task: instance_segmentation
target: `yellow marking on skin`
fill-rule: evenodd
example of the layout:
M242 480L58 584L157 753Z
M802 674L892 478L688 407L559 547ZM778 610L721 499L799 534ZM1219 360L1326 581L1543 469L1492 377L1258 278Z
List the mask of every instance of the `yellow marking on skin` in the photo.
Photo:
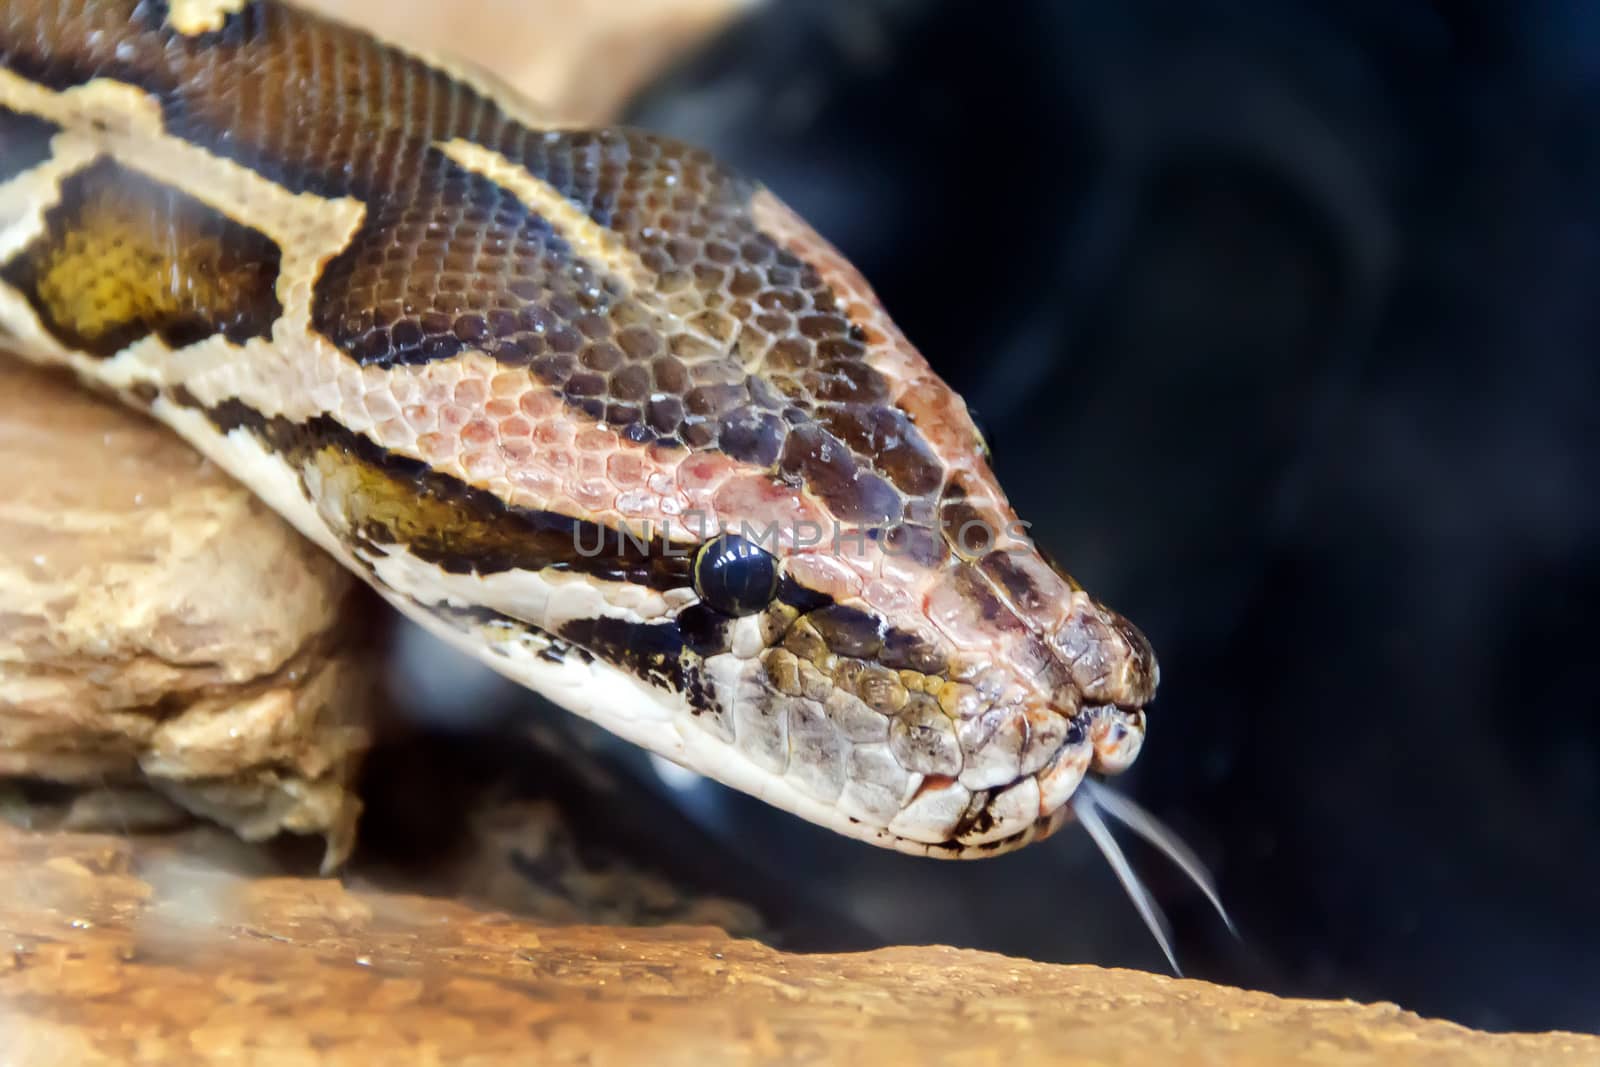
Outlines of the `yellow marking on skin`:
M102 159L62 182L60 203L47 214L45 234L0 269L17 283L31 286L36 302L55 330L106 356L132 340L154 331L170 337L208 335L219 331L238 339L267 331L281 310L272 293L281 253L258 232L221 215L184 192Z
M365 219L365 205L353 198L328 199L309 192L294 194L244 166L166 132L158 100L138 87L103 78L57 93L0 68L0 106L48 119L63 129L51 142L55 160L27 173L34 176L49 168L48 189L32 183L24 191L16 180L0 189L0 248L13 251L41 230L43 212L58 200L60 179L98 156L106 156L161 183L178 189L226 217L266 235L283 253L275 292L284 312L274 324L272 340L256 339L241 347L222 337L207 338L174 353L156 337L143 338L98 366L47 338L30 311L19 314L13 298L0 299L0 318L26 343L31 359L67 364L121 390L140 382L184 386L206 405L237 397L264 414L300 420L335 408L340 400L333 379L348 359L311 326L312 289L325 264L346 247ZM19 203L9 211L13 192Z
M7 262L16 252L36 239L45 229L45 212L59 201L62 181L91 162L95 154L90 145L58 137L53 142L51 157L0 186L0 264Z
M316 485L318 501L328 523L345 536L369 539L383 545L400 545L420 556L453 556L465 558L524 557L530 560L543 554L554 560L572 554L573 538L559 529L541 531L482 512L465 501L422 490L415 476L379 465L355 454L341 443L326 443L307 450L294 450L293 461L304 469L309 483Z
M167 23L181 35L192 36L222 30L228 16L237 13L249 4L252 0L170 0Z

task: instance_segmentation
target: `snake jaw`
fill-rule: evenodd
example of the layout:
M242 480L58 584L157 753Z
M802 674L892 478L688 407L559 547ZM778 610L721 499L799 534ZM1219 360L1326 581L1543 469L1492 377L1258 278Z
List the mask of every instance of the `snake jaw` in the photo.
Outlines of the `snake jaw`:
M970 810L951 840L960 856L986 855L1009 850L1050 835L1072 819L1078 792L1088 774L1113 775L1127 770L1141 753L1146 727L1144 705L1154 698L1160 670L1149 642L1137 628L1075 586L1067 599L1068 609L1047 642L1051 662L1043 663L1031 680L1058 679L1043 706L1017 718L1030 744L1050 736L1053 749L1040 767L1025 756L1016 779L988 791L983 803ZM1029 681L1024 672L1016 680Z

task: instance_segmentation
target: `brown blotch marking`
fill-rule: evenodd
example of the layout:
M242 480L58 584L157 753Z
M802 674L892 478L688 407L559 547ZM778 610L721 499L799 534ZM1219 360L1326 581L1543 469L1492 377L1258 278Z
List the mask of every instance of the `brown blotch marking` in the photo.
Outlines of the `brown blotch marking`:
M985 833L994 826L994 817L989 808L989 803L993 794L993 790L980 790L973 793L966 810L956 823L951 833L952 842L956 842L963 836L975 833Z
M719 426L719 447L732 458L758 466L770 467L777 461L789 429L781 417L770 411L762 411L748 405L723 417Z
M460 82L354 29L271 0L260 0L230 13L219 31L188 37L169 22L170 5L160 0L8 0L0 17L0 52L9 68L56 91L105 77L142 88L161 104L167 131L259 172L293 191L329 196L378 192L400 175L386 169L410 161L428 143L457 136L481 141L512 125L495 103Z
M1045 611L1050 604L1031 576L1018 566L1010 552L995 551L986 555L979 563L979 569L1002 589L1019 611L1030 616Z
M44 232L0 270L1 275L25 296L48 331L68 347L107 358L139 338L154 334L174 349L220 333L236 345L252 338L267 338L282 309L274 292L281 258L277 245L258 231L233 221L192 196L103 158L63 181L60 201L46 212Z
M787 440L832 406L893 410L890 382L866 361L869 332L853 321L819 270L762 230L751 213L757 186L725 169L703 150L639 130L527 130L476 89L347 27L268 0L232 14L218 32L187 38L166 23L166 5L143 0L10 0L0 18L0 54L21 75L58 90L105 76L143 88L159 102L168 131L298 192L359 198L369 209L363 229L321 277L314 294L314 325L354 359L380 366L445 358L468 346L530 368L584 414L619 427L627 440L722 450L758 467L800 458L803 481L847 523L877 524L902 515L903 498L929 492L941 466L923 440L927 434L894 415L830 415L842 452L856 450L848 472ZM624 291L606 264L584 262L537 216L503 190L451 163L435 146L459 139L498 152L621 238L650 297ZM665 302L690 330L666 329L653 301Z
M948 665L942 653L913 632L897 628L864 611L841 604L801 586L786 576L781 582L773 620L776 636L764 659L768 676L776 688L790 695L802 695L802 661L830 673L831 684L855 694L885 714L894 714L907 701L906 687L900 682L899 671L910 671L919 675L942 676Z
M1008 605L1004 603L976 566L969 563L958 563L950 574L950 582L961 598L973 607L978 617L986 624L998 630L1016 633L1027 633L1027 627Z
M998 531L991 515L974 507L964 499L947 499L941 503L939 521L944 538L951 549L964 559L973 560L982 558L994 548Z
M512 570L577 572L603 579L665 589L689 586L689 559L681 545L670 554L657 535L647 537L558 513L510 506L496 495L437 471L421 461L391 453L370 440L321 415L304 424L266 417L234 401L209 409L207 414L222 432L245 426L287 456L305 477L314 473L320 486L319 499L336 501L349 537L378 551L395 544L448 572L487 574Z
M791 477L801 480L842 522L867 526L880 526L899 516L902 510L902 496L888 481L861 467L849 446L816 424L803 424L790 429L781 455L780 470Z
M941 675L947 666L944 657L934 646L908 631L892 629L885 635L883 647L878 656L878 663L891 669L912 672L925 675Z
M806 618L826 643L830 651L836 655L858 658L874 658L883 646L883 630L879 621L873 616L852 607L835 604L809 614Z
M263 438L305 470L315 469L327 493L337 494L349 520L348 536L377 547L403 536L411 553L454 573L554 569L664 589L688 585L687 558L666 555L659 541L642 548L616 531L558 514L510 507L491 494L465 484L406 457L398 456L323 416L303 424L263 416L235 401L207 409L207 415L223 433L243 427ZM713 709L715 701L700 666L705 657L729 651L730 620L699 604L688 605L673 618L644 624L606 617L571 620L550 636L578 647L585 655L602 658L652 684L681 692L695 710ZM591 557L573 550L575 536L588 548L605 537L605 550ZM538 629L519 620L511 620L517 628Z
M36 116L0 107L0 184L38 165L51 156L50 139L60 130L56 124Z
M916 431L905 413L891 407L849 404L825 407L818 413L818 422L857 454L872 457L873 463L898 489L910 496L925 496L938 490L944 482L944 465Z
M495 182L466 170L435 150L417 153L379 196L371 197L369 213L351 244L328 264L314 290L313 325L361 363L386 366L445 359L468 347L484 351L506 365L530 367L547 384L574 397L606 399L614 396L638 418L638 384L629 376L612 387L623 358L610 333L613 313L627 320L645 320L649 314L624 296L627 286L603 268L582 260L548 222Z

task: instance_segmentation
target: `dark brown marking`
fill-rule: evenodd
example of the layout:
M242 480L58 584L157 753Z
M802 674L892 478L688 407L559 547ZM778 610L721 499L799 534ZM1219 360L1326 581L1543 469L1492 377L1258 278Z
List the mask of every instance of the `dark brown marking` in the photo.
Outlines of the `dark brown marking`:
M681 692L693 708L709 709L715 702L701 667L705 657L729 652L729 619L698 605L689 605L673 619L648 623L636 623L608 616L571 620L560 628L560 636L608 663L630 672L653 685Z
M902 514L902 497L887 481L862 467L849 446L815 423L794 427L788 432L780 462L780 470L802 481L825 502L842 521L867 526L883 525Z
M924 496L937 492L943 483L943 465L902 412L888 406L853 403L827 406L820 412L817 420L856 454L874 457L875 464L899 490L910 496Z
M246 406L231 401L208 410L208 416L223 433L243 426L258 435L304 473L316 472L323 500L331 494L347 525L346 534L378 551L395 544L450 573L488 574L512 570L577 572L601 579L668 589L688 586L690 559L682 545L670 548L651 530L624 531L557 513L511 506L495 495L437 471L421 461L395 454L325 416L299 424L280 418L266 418Z
M1023 634L1027 632L1026 624L1001 599L993 587L983 576L982 572L974 564L958 563L950 573L950 582L970 611L987 626L997 630Z
M313 325L355 360L383 366L445 358L471 346L532 370L586 416L616 426L627 440L714 449L802 480L846 522L868 526L901 518L913 499L934 493L946 471L917 428L893 410L888 381L866 362L867 335L815 268L759 228L750 212L755 185L722 167L706 152L654 134L624 130L529 131L475 89L346 27L268 0L253 3L214 33L185 38L165 24L167 5L149 0L11 0L0 11L0 63L54 89L108 77L146 89L159 102L168 131L265 175L292 191L358 198L369 208L358 235L325 270L314 291ZM519 164L620 239L643 269L642 292L629 293L603 264L587 263L543 220L503 189L458 167L435 146L458 139L488 148ZM848 464L817 454L816 419ZM670 301L686 327L677 328L650 306L653 296Z
M1010 552L996 551L987 554L978 564L980 571L997 585L1020 611L1030 616L1044 612L1049 607L1046 598L1030 575L1018 565Z
M979 559L990 553L994 547L997 533L997 524L988 512L981 511L962 499L945 499L940 508L940 525L946 542L953 551L965 559Z
M884 628L877 618L857 609L836 604L811 613L806 618L827 643L829 650L837 655L858 658L875 657L883 646Z
M66 346L107 358L138 339L154 333L174 349L220 333L236 344L252 338L267 338L282 309L274 292L281 258L276 244L259 232L230 219L196 199L106 158L65 179L59 202L45 213L45 231L0 270L1 276L26 297L46 329Z
M792 607L802 614L821 609L833 603L831 597L802 585L786 575L780 579L777 601Z
M38 117L0 107L0 184L38 165L50 157L50 139L60 128L53 123Z
M425 605L431 613L453 624L456 628L469 633L478 628L502 629L533 639L540 645L539 656L553 662L562 662L571 656L590 663L594 657L585 650L577 647L524 620L481 606L461 607L447 602Z
M353 242L329 263L317 285L312 324L362 363L385 366L446 358L468 347L483 350L509 366L531 366L547 383L576 397L626 394L637 405L638 388L615 389L604 373L619 370L623 355L609 340L588 338L613 310L627 318L647 318L638 306L616 308L625 288L619 280L574 255L568 242L509 192L485 178L463 170L438 152L426 151L376 200Z
M885 636L883 648L877 658L881 665L897 670L910 670L918 673L936 675L942 674L946 666L944 658L936 648L910 632L892 628Z

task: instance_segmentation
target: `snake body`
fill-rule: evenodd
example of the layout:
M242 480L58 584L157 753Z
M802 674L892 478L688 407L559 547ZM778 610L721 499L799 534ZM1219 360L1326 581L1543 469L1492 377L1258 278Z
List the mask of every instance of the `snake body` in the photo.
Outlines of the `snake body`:
M966 857L1014 849L1059 827L1087 773L1117 773L1137 755L1158 671L1146 640L1040 553L1006 500L967 408L898 331L858 272L768 191L692 147L642 131L546 126L533 108L467 68L428 60L275 0L0 0L0 347L66 369L163 421L428 629L559 704L652 751L837 831L911 853Z

